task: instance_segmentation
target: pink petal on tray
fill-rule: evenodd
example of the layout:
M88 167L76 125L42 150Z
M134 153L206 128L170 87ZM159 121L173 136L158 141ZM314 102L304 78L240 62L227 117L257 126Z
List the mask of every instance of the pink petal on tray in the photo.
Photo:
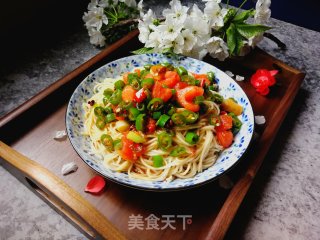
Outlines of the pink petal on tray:
M100 176L95 176L89 181L85 189L85 192L96 193L98 193L102 191L106 184L104 178Z

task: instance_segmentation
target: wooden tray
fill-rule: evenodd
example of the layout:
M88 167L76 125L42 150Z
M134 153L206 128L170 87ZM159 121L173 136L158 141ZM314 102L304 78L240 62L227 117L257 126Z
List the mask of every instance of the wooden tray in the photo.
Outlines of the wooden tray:
M222 239L225 234L261 165L268 150L294 98L298 91L305 74L289 66L256 48L251 54L240 60L233 59L222 63L208 58L207 61L224 70L228 69L234 73L247 77L240 84L250 99L256 115L265 115L267 122L263 127L256 127L259 137L254 141L244 157L228 174L235 183L233 189L227 190L220 188L216 181L198 188L179 192L168 192L162 193L141 191L127 188L111 182L107 182L107 187L103 194L96 196L84 192L84 188L88 181L96 173L83 162L76 153L68 140L59 142L52 139L55 131L65 129L65 114L68 101L74 90L84 77L98 67L117 58L129 55L130 51L140 47L137 37L138 32L134 31L70 73L0 120L1 134L0 148L1 164L20 180L79 228L90 238L128 239ZM272 93L266 97L258 95L248 81L248 77L258 68L277 69L281 72L276 76L278 84L272 89ZM150 217L152 213L158 219L159 227L164 227L166 215L170 215L174 229L167 227L161 230L152 229L146 230L148 222L145 218ZM80 166L77 172L63 177L60 172L62 165L73 160ZM141 215L144 230L135 229L129 230L129 220L131 216ZM183 220L184 215L186 223L183 227Z

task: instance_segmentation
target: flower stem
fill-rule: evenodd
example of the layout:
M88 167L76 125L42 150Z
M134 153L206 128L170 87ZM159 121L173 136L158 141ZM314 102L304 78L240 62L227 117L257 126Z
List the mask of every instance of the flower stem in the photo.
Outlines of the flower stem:
M285 43L284 43L275 36L273 34L266 32L262 35L265 37L271 40L276 43L278 47L282 50L286 50L286 48L287 48Z
M236 12L237 15L238 12L247 1L248 0L244 0L238 8Z
M226 4L227 6L227 10L229 7L229 0L227 0Z

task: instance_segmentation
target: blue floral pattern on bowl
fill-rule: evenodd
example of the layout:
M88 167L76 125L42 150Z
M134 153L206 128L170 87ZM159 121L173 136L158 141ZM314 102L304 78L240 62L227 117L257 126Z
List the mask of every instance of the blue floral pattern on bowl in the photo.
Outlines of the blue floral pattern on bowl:
M232 167L241 157L247 149L253 135L254 121L253 111L250 103L245 93L237 83L222 71L211 65L202 61L183 56L171 57L165 55L152 53L152 54L135 55L116 60L105 65L96 70L84 79L75 90L69 102L66 114L66 122L67 132L72 145L83 161L96 171L106 178L121 184L132 187L147 190L160 191L177 190L197 186L216 178ZM243 109L243 113L239 117L243 124L241 130L236 136L233 145L222 152L214 165L193 177L188 179L176 179L170 182L164 181L155 181L155 182L129 178L127 174L113 171L105 167L100 157L90 153L90 149L89 138L82 135L84 124L84 111L82 106L93 94L93 87L97 82L101 82L106 78L114 78L137 67L141 67L147 64L156 64L162 62L167 62L184 67L190 71L198 73L205 73L211 71L215 73L216 79L219 85L219 92L225 97L232 97L242 105Z

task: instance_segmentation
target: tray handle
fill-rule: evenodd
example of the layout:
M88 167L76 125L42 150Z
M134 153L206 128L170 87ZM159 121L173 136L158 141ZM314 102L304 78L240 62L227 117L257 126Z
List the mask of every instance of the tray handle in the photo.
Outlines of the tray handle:
M4 159L8 163L13 166L23 174L24 174L26 182L42 197L73 221L93 239L98 239L102 238L107 239L126 239L122 233L107 219L96 209L78 193L47 169L43 167L39 164L31 160L17 151L13 149L1 141L0 142L0 157Z

